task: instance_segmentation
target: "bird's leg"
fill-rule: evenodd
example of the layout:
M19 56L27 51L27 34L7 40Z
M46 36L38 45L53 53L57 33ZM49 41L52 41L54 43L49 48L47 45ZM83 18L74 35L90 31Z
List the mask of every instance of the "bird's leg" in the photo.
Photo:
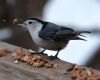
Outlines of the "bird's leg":
M61 49L59 49L56 54L55 56L49 56L50 61L51 60L58 59L58 57L57 57L60 50Z
M54 57L55 58L57 58L58 54L60 50L59 49Z
M46 49L43 50L39 53L44 54L44 52Z

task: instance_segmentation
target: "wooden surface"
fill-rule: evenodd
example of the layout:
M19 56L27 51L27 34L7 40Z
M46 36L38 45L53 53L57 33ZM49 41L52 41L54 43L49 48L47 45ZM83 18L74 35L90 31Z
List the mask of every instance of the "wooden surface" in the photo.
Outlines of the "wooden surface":
M59 67L57 69L49 68L35 68L23 62L18 62L20 63L16 64L15 65L13 57L10 55L6 55L8 56L0 57L0 80L71 80L70 77L70 75L66 75L63 73L66 73L66 67L70 66L71 64L68 63L60 60L55 60L51 62L57 63ZM0 42L0 48L8 48L10 50L14 51L17 47L3 42Z
M0 80L75 80L77 79L72 79L71 74L67 73L66 70L68 68L72 66L72 64L61 60L60 59L52 60L53 63L57 63L58 65L58 67L56 69L52 68L37 68L33 67L28 64L24 62L20 62L17 64L14 63L14 59L11 54L9 54L3 57L0 57ZM6 48L12 51L13 53L17 47L3 42L0 42L0 48ZM92 80L96 80L98 79L94 79ZM98 72L100 71L95 71Z

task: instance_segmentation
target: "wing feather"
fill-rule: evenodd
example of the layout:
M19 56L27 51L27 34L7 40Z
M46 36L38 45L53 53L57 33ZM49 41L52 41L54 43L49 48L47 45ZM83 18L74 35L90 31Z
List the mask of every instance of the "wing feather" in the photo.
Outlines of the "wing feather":
M46 40L50 40L57 41L62 40L66 40L66 38L69 39L73 38L75 35L75 33L73 29L62 26L57 25L52 23L48 23L46 27L42 29L41 30L39 33L39 37Z

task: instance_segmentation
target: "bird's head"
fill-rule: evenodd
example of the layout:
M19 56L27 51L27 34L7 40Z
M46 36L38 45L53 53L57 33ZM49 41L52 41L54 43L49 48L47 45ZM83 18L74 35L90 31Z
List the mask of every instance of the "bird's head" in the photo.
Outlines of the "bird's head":
M42 28L42 24L43 26L46 22L41 20L37 18L30 18L26 20L22 23L17 25L28 28L28 27L32 27L35 28L36 27L40 27L41 26Z

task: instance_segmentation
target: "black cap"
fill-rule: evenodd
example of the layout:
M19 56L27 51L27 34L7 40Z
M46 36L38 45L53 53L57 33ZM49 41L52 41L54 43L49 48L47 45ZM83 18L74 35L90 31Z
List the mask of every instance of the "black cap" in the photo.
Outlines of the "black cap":
M35 20L43 24L46 23L46 22L40 19L36 18L29 18L26 20Z

